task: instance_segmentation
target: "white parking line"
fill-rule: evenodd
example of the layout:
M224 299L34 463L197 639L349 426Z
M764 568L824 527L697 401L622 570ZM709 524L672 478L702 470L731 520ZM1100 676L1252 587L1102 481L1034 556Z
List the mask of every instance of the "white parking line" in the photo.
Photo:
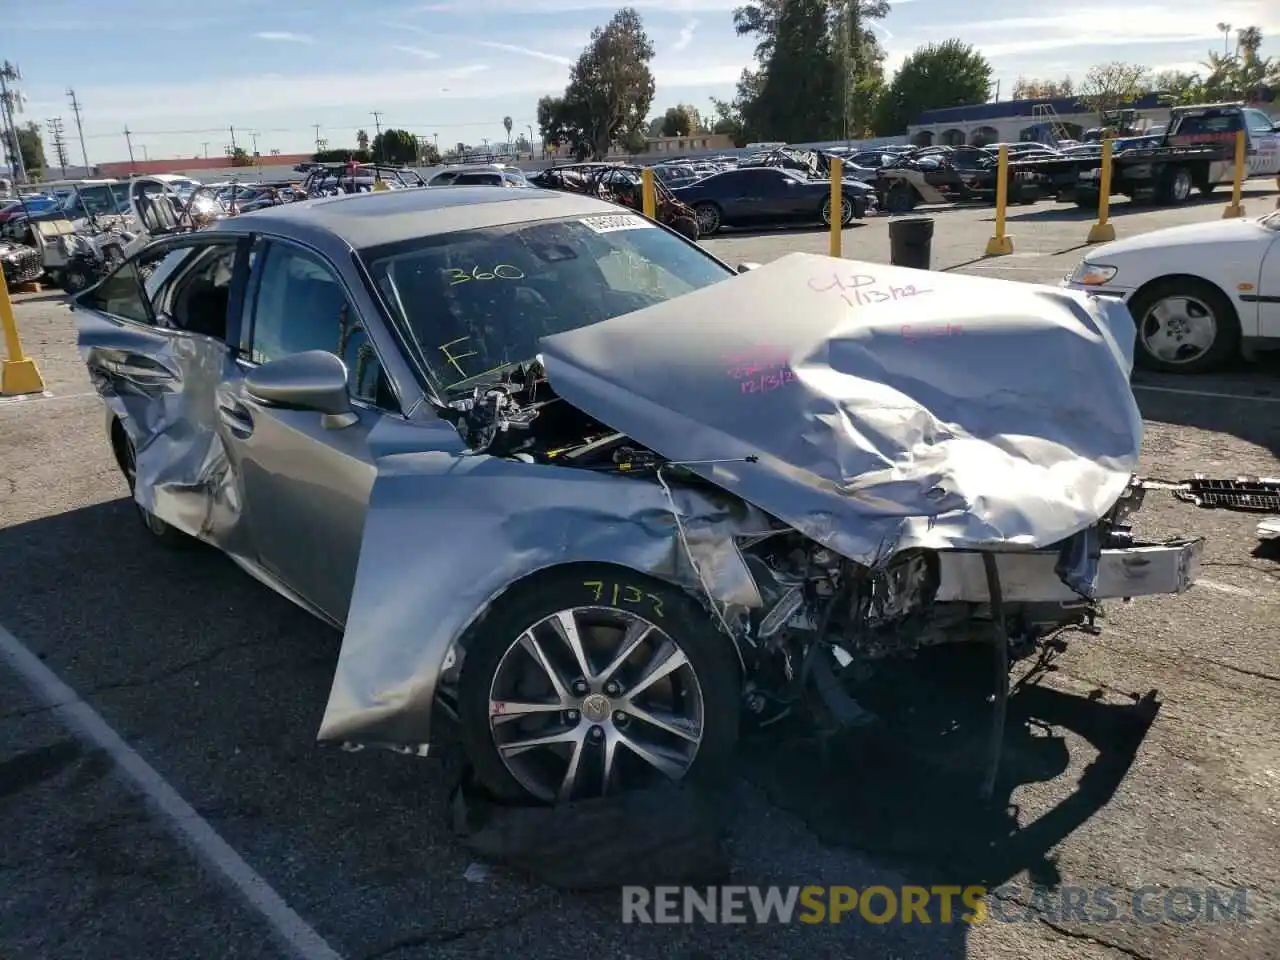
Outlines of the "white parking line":
M1270 403L1280 403L1280 397L1266 397L1245 395L1221 392L1190 390L1189 389L1165 387L1143 384L1132 384L1132 389L1153 392L1209 398Z
M0 397L0 404L21 404L92 397L99 396L96 392L92 391L69 394L56 394L47 391L39 394L24 394L7 397Z
M342 960L341 956L278 895L267 883L180 795L83 700L10 632L0 625L0 654L35 694L79 739L107 753L186 846L209 868L231 885L249 908L263 918L289 952L299 960Z

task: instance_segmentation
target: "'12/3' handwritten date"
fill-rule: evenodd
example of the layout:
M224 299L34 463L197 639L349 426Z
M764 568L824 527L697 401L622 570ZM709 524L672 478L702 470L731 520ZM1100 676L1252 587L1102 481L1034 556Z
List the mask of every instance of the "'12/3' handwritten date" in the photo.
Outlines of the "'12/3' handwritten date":
M754 394L770 392L796 380L796 374L790 369L788 352L776 346L760 345L748 350L739 351L723 356L729 366L726 371L728 376L738 382L741 394Z
M809 289L819 293L831 292L838 293L849 306L866 306L900 300L933 292L931 290L918 288L911 283L900 287L889 284L880 284L874 276L858 274L842 275L834 273L812 277L808 282Z

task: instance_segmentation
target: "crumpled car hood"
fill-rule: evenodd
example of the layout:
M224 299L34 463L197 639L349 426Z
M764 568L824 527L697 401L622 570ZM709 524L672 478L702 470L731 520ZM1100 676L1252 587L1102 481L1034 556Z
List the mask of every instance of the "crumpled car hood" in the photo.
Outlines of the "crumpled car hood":
M1129 384L1135 327L1124 304L1049 287L793 253L764 267L656 306L542 340L542 359L553 388L565 400L672 461L689 462L690 469L848 558L871 565L904 548L1037 548L1054 544L1094 524L1120 497L1138 462L1143 423Z

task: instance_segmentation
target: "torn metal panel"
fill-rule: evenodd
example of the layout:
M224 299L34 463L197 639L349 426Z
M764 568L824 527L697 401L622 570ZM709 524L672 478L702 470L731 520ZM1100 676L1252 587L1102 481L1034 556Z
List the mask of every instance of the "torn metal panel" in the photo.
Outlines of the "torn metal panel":
M108 417L117 419L133 443L136 453L134 497L143 508L181 531L216 545L236 559L248 556L249 548L241 526L241 498L217 424L218 395L241 378L226 345L216 339L157 327L116 323L84 310L77 317L79 349L95 387L108 408Z
M1058 543L1095 523L1122 495L1138 462L1143 423L1129 384L1134 334L1125 305L1045 287L906 269L794 253L748 274L625 316L546 338L541 343L548 377L560 396L671 460L734 460L757 455L759 463L722 463L690 468L851 559L871 565L898 549L923 548L1040 547Z
M733 539L775 530L772 519L732 497L673 486L669 495L653 481L543 465L485 455L466 456L455 430L446 423L408 424L387 419L369 435L377 469L366 521L355 588L334 681L319 733L321 741L424 743L430 739L430 719L440 674L455 639L511 584L549 566L577 562L609 562L669 581L733 606L760 607L760 594ZM673 501L684 526L697 571L688 562L672 515Z

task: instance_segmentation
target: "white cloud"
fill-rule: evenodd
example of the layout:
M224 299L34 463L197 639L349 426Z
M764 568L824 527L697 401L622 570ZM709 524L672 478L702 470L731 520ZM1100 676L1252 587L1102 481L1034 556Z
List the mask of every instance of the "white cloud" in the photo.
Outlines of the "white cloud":
M695 19L690 19L680 31L677 39L672 47L672 51L677 53L686 49L692 41L696 31L699 25L699 21Z
M616 12L619 6L617 0L510 0L459 0L452 3L436 3L416 7L410 12L449 13L494 13L536 15L555 13L594 11ZM744 0L632 0L628 4L643 14L649 12L686 13L713 12L730 12L743 5Z
M439 53L413 46L393 45L389 49L407 54L425 60L434 60L439 58Z
M254 38L267 41L304 44L310 44L314 43L314 37L308 35L290 32L278 31L263 31L252 34Z
M573 58L516 45L492 41L472 40L476 44L487 48L516 54L566 66L571 66L574 62Z

